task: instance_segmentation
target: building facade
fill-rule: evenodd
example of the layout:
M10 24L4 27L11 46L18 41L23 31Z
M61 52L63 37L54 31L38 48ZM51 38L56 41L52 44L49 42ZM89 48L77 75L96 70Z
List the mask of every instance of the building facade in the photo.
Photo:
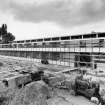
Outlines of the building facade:
M14 41L7 44L0 44L0 55L11 56L24 58L31 59L35 60L37 62L41 62L42 59L44 59L48 60L49 64L51 64L67 66L75 68L88 68L93 70L95 69L100 70L104 70L105 66L105 34L104 32L102 33L92 33L80 35L73 35L67 36L55 37L39 39L26 40Z

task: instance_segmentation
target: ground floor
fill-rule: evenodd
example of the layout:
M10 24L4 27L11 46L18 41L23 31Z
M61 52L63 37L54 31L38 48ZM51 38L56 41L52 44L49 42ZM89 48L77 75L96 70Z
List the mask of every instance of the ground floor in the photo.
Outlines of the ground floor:
M47 61L51 64L53 64L67 66L72 67L81 68L83 67L84 69L84 67L92 69L104 70L105 64L105 54L103 53L82 52L55 52L35 51L9 51L3 50L5 51L0 51L0 55L10 56L17 57L25 58L30 59L36 60L36 62L41 62L42 58L43 59L49 60Z

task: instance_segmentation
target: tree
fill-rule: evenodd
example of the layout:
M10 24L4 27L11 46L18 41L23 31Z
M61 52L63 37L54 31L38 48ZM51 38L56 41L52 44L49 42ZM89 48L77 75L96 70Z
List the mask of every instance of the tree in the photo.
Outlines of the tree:
M15 40L15 36L13 35L11 34L13 33L7 32L7 25L5 24L4 23L0 29L0 35L2 38L2 43L9 43L7 42Z
M5 24L3 24L1 28L1 34L3 35L7 34L7 25Z

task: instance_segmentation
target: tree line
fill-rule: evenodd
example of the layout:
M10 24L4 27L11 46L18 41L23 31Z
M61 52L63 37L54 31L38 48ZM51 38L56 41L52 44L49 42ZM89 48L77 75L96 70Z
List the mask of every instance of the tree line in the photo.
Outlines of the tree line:
M2 24L2 26L0 28L0 39L1 39L0 43L9 43L9 41L11 41L15 40L15 37L12 33L8 32L7 31L7 25L6 24Z

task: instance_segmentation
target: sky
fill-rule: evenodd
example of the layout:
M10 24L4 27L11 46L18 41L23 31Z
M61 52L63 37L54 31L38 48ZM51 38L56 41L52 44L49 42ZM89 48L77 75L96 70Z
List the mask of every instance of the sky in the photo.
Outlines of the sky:
M16 38L16 40L31 39L40 38L51 37L69 35L82 34L87 33L91 33L92 31L99 32L105 32L105 0L0 0L0 25L5 24L7 24L7 28L8 32L11 32Z

